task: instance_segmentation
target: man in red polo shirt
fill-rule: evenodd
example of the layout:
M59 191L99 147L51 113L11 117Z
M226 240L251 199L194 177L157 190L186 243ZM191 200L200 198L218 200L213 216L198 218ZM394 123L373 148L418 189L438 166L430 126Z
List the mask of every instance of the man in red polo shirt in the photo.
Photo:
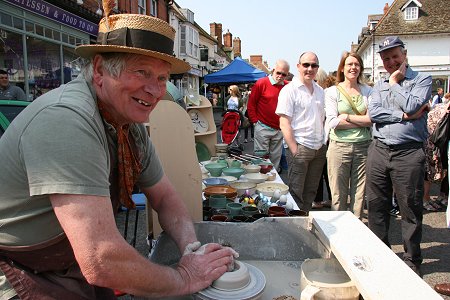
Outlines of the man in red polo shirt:
M269 76L259 79L252 88L247 108L249 120L254 126L254 150L264 150L268 151L270 155L270 159L273 164L275 169L278 170L282 151L282 144L283 136L280 129L279 121L279 117L275 112L277 106L280 90L288 83L285 79L289 72L289 64L284 60L278 60L272 72Z

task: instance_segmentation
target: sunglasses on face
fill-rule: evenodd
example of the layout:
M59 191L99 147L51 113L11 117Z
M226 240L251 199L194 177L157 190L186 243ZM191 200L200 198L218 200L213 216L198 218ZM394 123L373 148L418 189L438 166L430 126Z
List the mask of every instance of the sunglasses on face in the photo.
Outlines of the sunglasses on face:
M303 63L301 64L304 68L308 68L310 67L314 69L318 68L319 66L318 64L312 63L314 64L307 63Z
M282 72L276 71L276 74L279 75L286 77L287 75L287 74Z

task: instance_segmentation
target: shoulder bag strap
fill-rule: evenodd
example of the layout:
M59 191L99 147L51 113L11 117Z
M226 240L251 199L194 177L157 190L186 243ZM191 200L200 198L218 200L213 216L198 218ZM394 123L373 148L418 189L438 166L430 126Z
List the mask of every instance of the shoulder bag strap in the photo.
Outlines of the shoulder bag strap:
M346 89L342 88L338 83L336 86L339 91L344 97L350 105L355 114L360 115L362 115L357 109L354 103L349 95L345 90Z

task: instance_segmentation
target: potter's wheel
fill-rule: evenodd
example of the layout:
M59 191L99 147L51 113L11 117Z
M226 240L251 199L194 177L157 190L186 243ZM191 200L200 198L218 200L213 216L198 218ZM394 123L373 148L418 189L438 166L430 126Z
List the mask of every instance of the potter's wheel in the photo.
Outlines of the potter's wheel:
M266 281L264 274L257 268L253 266L243 262L236 262L242 266L242 265L248 269L249 276L250 278L249 282L245 284L245 286L239 289L217 289L212 285L196 294L199 299L210 300L234 300L239 299L246 300L255 299L259 298L265 287Z

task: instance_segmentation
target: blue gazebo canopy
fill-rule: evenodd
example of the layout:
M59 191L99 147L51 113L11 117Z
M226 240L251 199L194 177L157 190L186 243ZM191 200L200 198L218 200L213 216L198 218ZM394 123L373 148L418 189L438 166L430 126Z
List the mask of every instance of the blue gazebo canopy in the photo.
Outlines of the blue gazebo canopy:
M268 75L266 73L252 66L245 61L239 57L236 57L230 64L221 70L214 73L209 74L204 77L204 82L210 84L210 83L217 84L224 84L242 83L253 82Z

